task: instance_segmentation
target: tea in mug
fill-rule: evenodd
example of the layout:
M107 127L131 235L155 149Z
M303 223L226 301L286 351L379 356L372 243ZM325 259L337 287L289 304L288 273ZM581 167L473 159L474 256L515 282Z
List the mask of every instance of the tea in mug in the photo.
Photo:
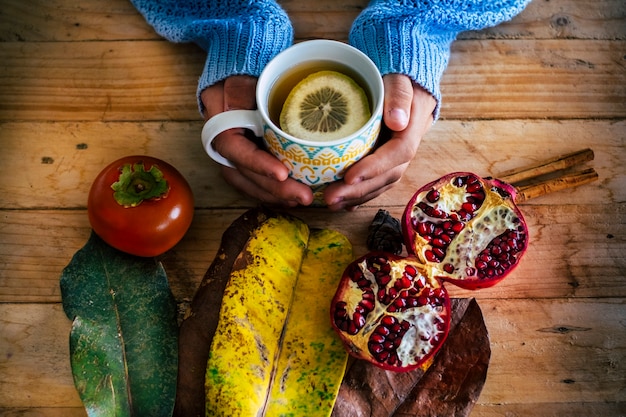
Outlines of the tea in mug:
M342 64L331 61L309 61L296 66L286 71L272 86L269 96L268 110L271 120L285 132L301 139L316 141L330 141L346 137L357 131L366 124L371 116L371 93L361 86L366 85L359 75Z

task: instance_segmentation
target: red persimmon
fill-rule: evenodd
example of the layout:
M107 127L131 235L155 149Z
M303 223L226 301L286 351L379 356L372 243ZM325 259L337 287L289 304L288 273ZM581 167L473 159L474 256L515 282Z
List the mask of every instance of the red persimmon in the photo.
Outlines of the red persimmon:
M162 254L177 244L189 229L193 217L194 207L193 195L189 184L176 168L162 160L147 156L135 155L125 157L111 163L98 174L90 189L87 208L90 223L95 233L111 246L130 254L145 257L156 256Z

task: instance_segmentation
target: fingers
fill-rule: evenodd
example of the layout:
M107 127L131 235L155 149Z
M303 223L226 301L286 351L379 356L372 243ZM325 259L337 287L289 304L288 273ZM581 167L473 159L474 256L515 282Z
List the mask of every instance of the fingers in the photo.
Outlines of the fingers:
M288 169L279 160L260 148L255 141L248 138L244 129L231 129L221 133L212 143L216 151L233 163L238 169L222 167L222 175L229 184L240 191L256 199L266 203L285 206L310 205L313 200L313 193L309 187L294 180L288 178ZM207 119L225 111L240 109L256 109L255 93L257 78L249 76L232 76L205 89L201 94L201 99L205 107L204 116Z
M224 104L223 111L238 109L256 109L256 103L255 95L257 78L255 77L243 75L228 77L224 82L223 90L224 98Z
M246 137L243 129L231 129L222 133L213 141L212 145L218 153L219 153L240 169L246 169L259 175L264 176L279 181L284 181L288 176L289 170L279 160L264 150L258 147L257 144Z
M292 179L287 179L284 181L279 181L242 169L235 169L224 167L222 170L222 175L229 184L240 191L256 199L265 203L291 207L299 205L308 206L313 202L313 194L311 189L307 186Z
M348 169L342 181L328 187L325 193L325 200L332 210L351 209L376 197L390 188L399 181L416 153L422 138L432 125L433 113L436 103L435 99L426 91L418 85L412 85L412 102L409 122L403 131L392 131L391 138L369 155Z
M411 80L408 76L401 74L387 74L383 78L385 93L384 101L383 118L384 124L393 131L401 131L405 129L409 122L413 97L413 84Z
M202 91L200 97L205 107L203 115L206 121L215 115L229 110L240 109L252 109L256 108L255 93L257 78L245 75L240 75L236 76L232 76L209 87Z
M202 91L200 97L202 102L204 106L203 113L204 119L207 120L215 115L224 111L224 82L219 82Z

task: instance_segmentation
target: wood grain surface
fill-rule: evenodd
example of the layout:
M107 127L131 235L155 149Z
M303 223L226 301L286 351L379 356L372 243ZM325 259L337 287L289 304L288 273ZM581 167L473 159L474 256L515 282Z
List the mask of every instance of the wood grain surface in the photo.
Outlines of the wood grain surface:
M290 211L315 226L338 229L352 240L356 254L364 254L367 227L380 207L398 217L417 187L446 173L460 170L492 175L580 149L593 148L595 159L583 165L599 172L598 182L530 200L521 205L531 234L531 245L518 270L496 287L471 293L448 286L452 297L476 297L490 335L492 353L486 384L472 415L480 417L511 416L626 416L626 47L626 3L620 0L534 0L517 18L496 27L460 34L452 49L451 61L442 81L442 117L428 133L404 178L390 191L353 212L331 213L323 209L295 209ZM181 243L162 257L176 299L183 305L190 300L217 251L222 233L235 218L256 203L228 187L221 179L218 167L204 154L200 142L201 118L196 107L195 90L205 54L195 45L172 44L160 38L126 0L93 1L61 0L3 0L0 9L0 340L0 416L74 417L86 415L73 384L69 361L68 337L71 324L60 307L59 273L90 235L85 202L91 181L106 164L121 156L142 153L165 159L179 169L191 183L196 199L196 215L190 231ZM293 19L297 40L323 37L346 41L352 19L368 4L365 0L290 1L280 2Z

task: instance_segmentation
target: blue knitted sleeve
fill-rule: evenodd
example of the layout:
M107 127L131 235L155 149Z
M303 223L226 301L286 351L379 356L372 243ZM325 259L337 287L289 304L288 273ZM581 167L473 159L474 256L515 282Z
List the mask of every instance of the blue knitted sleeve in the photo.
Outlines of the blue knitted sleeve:
M194 42L207 52L207 59L202 73L199 79L197 92L198 102L201 111L200 93L209 86L232 75L246 75L259 76L266 64L278 53L293 43L293 28L285 11L272 0L131 0L133 4L151 26L163 37L173 42Z
M354 22L350 34L350 43L368 55L378 67L381 74L398 73L407 75L433 95L438 102L434 114L436 120L439 116L441 99L440 81L449 59L451 43L455 40L459 32L489 27L510 19L523 10L531 0L373 0Z

